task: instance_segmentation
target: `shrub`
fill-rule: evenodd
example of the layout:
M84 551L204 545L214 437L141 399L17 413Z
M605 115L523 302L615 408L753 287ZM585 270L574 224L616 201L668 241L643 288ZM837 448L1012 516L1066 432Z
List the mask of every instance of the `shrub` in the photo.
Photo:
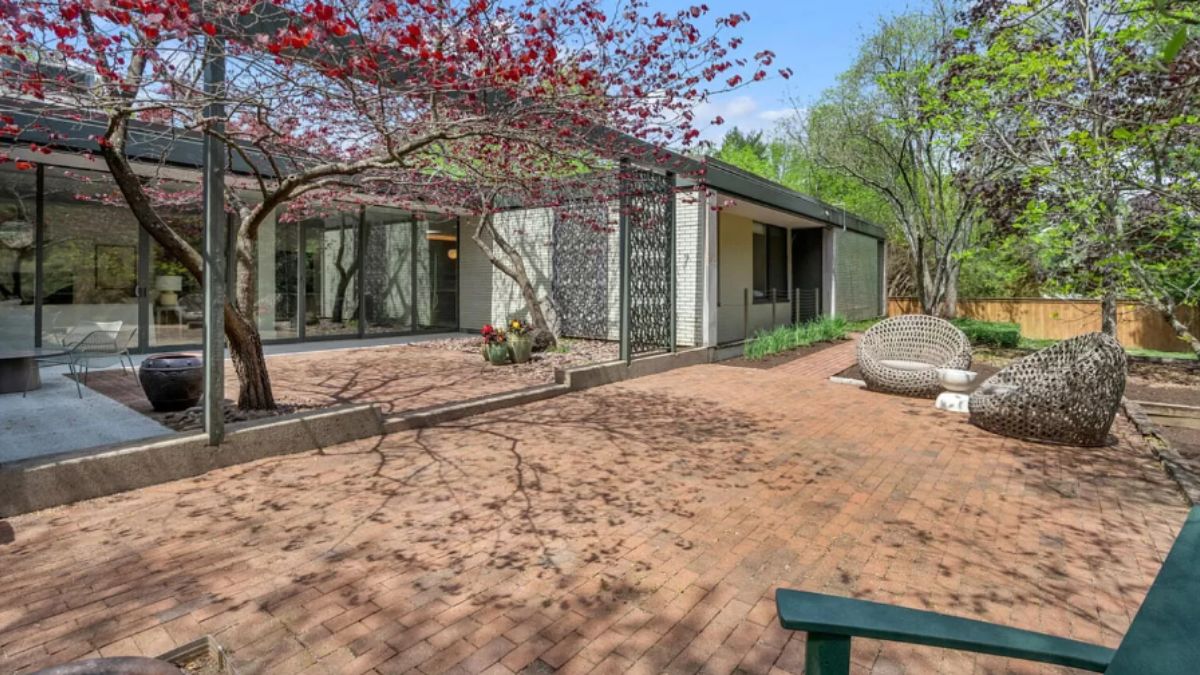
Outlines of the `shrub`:
M1019 324L1012 323L979 321L974 319L960 318L951 322L964 332L973 345L983 345L1007 348L1015 348L1019 346L1021 340Z
M805 323L780 326L773 329L759 331L744 345L744 357L750 360L758 360L772 355L822 342L827 342L843 339L848 331L848 322L842 317L822 317Z

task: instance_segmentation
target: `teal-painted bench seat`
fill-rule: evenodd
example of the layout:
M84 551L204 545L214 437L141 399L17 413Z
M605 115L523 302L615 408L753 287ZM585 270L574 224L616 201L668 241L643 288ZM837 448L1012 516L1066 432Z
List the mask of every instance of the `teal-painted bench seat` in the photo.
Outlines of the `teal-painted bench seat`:
M849 673L851 637L860 637L924 645L1061 665L1113 675L1194 675L1200 672L1200 507L1193 508L1123 640L1116 650L1068 639L948 615L853 599L786 589L776 590L776 605L781 625L786 629L807 632L806 675L845 675Z

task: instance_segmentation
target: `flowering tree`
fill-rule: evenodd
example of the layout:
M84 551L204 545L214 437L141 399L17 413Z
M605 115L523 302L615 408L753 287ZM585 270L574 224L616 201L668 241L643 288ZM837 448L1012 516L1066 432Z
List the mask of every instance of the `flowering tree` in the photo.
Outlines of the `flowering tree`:
M225 192L236 230L236 286L225 311L226 334L241 385L239 406L270 409L274 403L257 327L253 256L259 231L281 208L293 213L355 194L432 206L463 207L461 181L482 177L499 186L504 175L530 176L567 167L574 176L641 149L643 162L658 159L657 147L687 147L699 135L691 110L711 93L766 77L772 53L738 57L741 40L727 33L747 16L716 17L710 30L697 26L709 11L702 5L671 13L650 11L645 0L609 5L595 0L332 0L155 0L66 0L54 3L10 0L0 3L0 88L42 109L39 119L0 119L2 135L20 138L39 132L46 145L65 144L64 131L45 122L50 116L74 118L104 164L143 229L199 279L202 255L158 213L163 191L157 166L132 160L133 136L154 136L160 159L199 133L217 134L227 142L234 173ZM201 77L205 45L225 55L228 72L225 92L205 93ZM227 116L205 116L206 105L223 101Z

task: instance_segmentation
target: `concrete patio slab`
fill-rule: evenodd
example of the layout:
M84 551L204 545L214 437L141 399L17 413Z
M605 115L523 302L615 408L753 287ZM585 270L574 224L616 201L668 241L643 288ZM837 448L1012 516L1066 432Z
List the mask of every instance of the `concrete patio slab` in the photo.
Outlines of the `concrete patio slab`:
M19 393L0 396L0 464L72 451L82 448L137 440L169 434L173 431L103 395L85 388L80 399L74 382L66 376L66 367L43 368L41 375L43 386L24 397ZM137 386L133 375L116 375L129 378L132 386Z

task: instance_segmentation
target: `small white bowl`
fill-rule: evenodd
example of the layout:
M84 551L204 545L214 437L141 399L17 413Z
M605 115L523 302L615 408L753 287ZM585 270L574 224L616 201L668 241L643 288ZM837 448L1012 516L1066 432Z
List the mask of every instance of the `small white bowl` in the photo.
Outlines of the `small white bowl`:
M977 372L955 369L943 368L939 368L938 372L942 385L946 390L954 392L964 392L970 389L971 385L977 377Z

